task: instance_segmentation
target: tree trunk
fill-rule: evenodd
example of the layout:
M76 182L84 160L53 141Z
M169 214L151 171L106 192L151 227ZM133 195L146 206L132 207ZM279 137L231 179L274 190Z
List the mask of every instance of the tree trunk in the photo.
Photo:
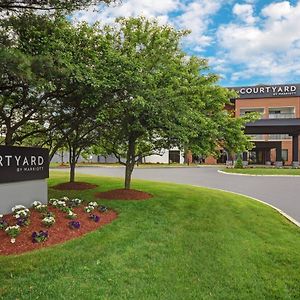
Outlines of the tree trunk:
M125 177L125 189L130 189L131 185L131 181L132 173L134 168L135 162L135 139L131 138L130 137L127 152L126 162Z
M70 161L70 182L75 182L75 168L76 164L73 160L71 163Z
M131 184L131 180L132 176L133 168L131 164L132 163L126 163L125 178L125 189L130 189Z
M75 169L77 161L76 158L76 153L74 148L69 144L69 155L70 171L70 182L75 182Z
M8 129L7 130L5 137L5 145L8 146L13 146L14 142L13 144L13 131Z

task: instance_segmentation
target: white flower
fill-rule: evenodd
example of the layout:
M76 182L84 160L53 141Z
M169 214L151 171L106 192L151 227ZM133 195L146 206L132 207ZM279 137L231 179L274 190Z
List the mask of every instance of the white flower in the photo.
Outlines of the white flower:
M16 206L12 208L12 212L16 212L14 211L18 210L26 209L26 207L22 205L16 205Z
M16 239L15 238L11 238L11 243L15 243Z
M38 207L39 206L43 204L39 201L34 201L32 204L33 207Z
M82 202L82 200L80 199L76 198L71 201L74 202L77 204L81 204Z
M25 217L29 217L28 216L30 212L27 208L23 208L25 209L15 210L15 218Z
M48 202L51 204L54 202L58 201L58 199L52 198L51 199L50 198Z
M43 224L47 225L51 225L55 223L55 218L53 217L45 217L42 221Z
M93 207L97 207L98 205L98 203L96 202L91 202L87 205Z
M16 230L20 229L20 226L18 225L12 225L14 226L9 226L4 230L7 232L14 229L18 229Z

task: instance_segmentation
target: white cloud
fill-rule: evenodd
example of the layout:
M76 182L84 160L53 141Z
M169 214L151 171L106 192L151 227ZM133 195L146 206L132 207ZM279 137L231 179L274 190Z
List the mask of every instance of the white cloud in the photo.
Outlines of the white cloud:
M192 31L188 38L185 39L186 46L191 47L193 51L201 51L212 42L212 37L207 33L211 18L219 9L223 0L193 0L189 1L177 0L123 0L120 5L105 6L101 6L99 12L99 7L91 6L88 10L76 12L73 17L77 22L84 21L89 23L93 23L97 21L104 23L109 23L113 22L115 18L119 17L144 16L150 18L156 18L160 24L164 24L168 23L175 26L179 29L188 29ZM173 14L171 18L170 14Z
M273 3L269 5L262 10L262 15L266 16L264 17L268 17L272 20L276 20L280 19L284 17L288 17L290 13L292 13L293 10L289 2L287 1L282 1L284 2Z
M253 15L253 6L250 4L235 4L233 8L233 13L238 16L241 20L242 21L248 24L253 24L256 22L256 18Z
M98 21L105 23L113 22L115 18L120 17L127 17L134 16L134 17L142 15L149 18L157 17L159 19L164 22L168 22L168 13L169 13L179 8L180 0L142 0L144 1L136 0L124 0L121 4L117 5L104 6L96 7L94 6L89 8L88 10L76 12L73 17L78 21L85 21L91 23Z
M218 55L226 60L223 67L230 66L237 66L242 70L232 73L232 81L259 76L266 77L268 81L279 82L300 73L300 30L300 1L296 6L292 6L288 1L273 3L263 8L259 17L260 22L252 23L247 22L242 25L239 23L232 23L220 26L217 33L217 39L221 50ZM235 7L235 13L239 12L243 16L243 9Z
M190 3L182 7L182 13L177 17L173 21L177 27L191 30L191 34L189 36L185 41L195 51L201 51L212 42L212 36L208 36L208 27L211 21L211 17L220 9L221 5L221 1L215 0L205 1L207 0L198 0Z

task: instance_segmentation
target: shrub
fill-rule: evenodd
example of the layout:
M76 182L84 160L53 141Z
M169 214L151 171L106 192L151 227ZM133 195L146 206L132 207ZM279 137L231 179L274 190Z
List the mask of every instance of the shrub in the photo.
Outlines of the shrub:
M234 167L234 168L238 169L242 169L243 167L243 162L240 156L236 161Z

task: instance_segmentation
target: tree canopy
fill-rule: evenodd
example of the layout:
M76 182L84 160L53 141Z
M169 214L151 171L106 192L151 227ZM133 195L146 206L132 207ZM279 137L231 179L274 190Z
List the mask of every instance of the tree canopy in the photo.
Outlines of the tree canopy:
M135 164L142 157L159 153L166 148L176 147L182 150L190 149L203 154L214 153L216 148L222 144L237 149L249 146L248 138L244 136L241 130L245 120L234 118L224 107L230 104L233 93L224 88L217 86L218 76L208 73L207 60L187 56L181 49L181 38L189 33L185 31L177 31L169 26L161 26L155 21L151 21L144 18L132 18L128 19L120 18L115 26L106 26L103 31L104 35L115 50L120 54L124 61L124 68L120 69L123 89L116 96L119 100L114 108L107 117L106 123L110 125L102 133L101 142L103 147L116 156L120 162L126 165L125 188L130 188L131 175ZM229 130L240 134L232 138ZM121 158L125 158L124 162Z
M186 55L181 46L182 39L189 31L178 31L167 25L161 26L156 21L143 18L121 18L111 25L102 26L98 24L91 26L85 23L73 24L63 16L57 13L52 16L28 12L2 20L0 26L0 126L5 145L24 144L37 144L51 147L51 157L60 147L68 145L71 165L70 181L74 180L75 165L81 152L91 147L98 147L108 154L114 154L126 167L125 188L130 188L131 176L135 163L143 157L154 154L160 154L165 149L176 148L183 151L190 150L197 154L207 155L215 153L218 147L223 147L230 151L241 152L252 145L242 131L243 125L252 118L235 118L226 107L230 105L230 98L237 97L234 93L217 85L218 76L210 73L206 59Z
M76 10L83 9L91 5L96 5L102 3L108 4L116 1L114 0L0 0L0 11L13 12L23 12L27 10L34 11L53 11L70 12Z

